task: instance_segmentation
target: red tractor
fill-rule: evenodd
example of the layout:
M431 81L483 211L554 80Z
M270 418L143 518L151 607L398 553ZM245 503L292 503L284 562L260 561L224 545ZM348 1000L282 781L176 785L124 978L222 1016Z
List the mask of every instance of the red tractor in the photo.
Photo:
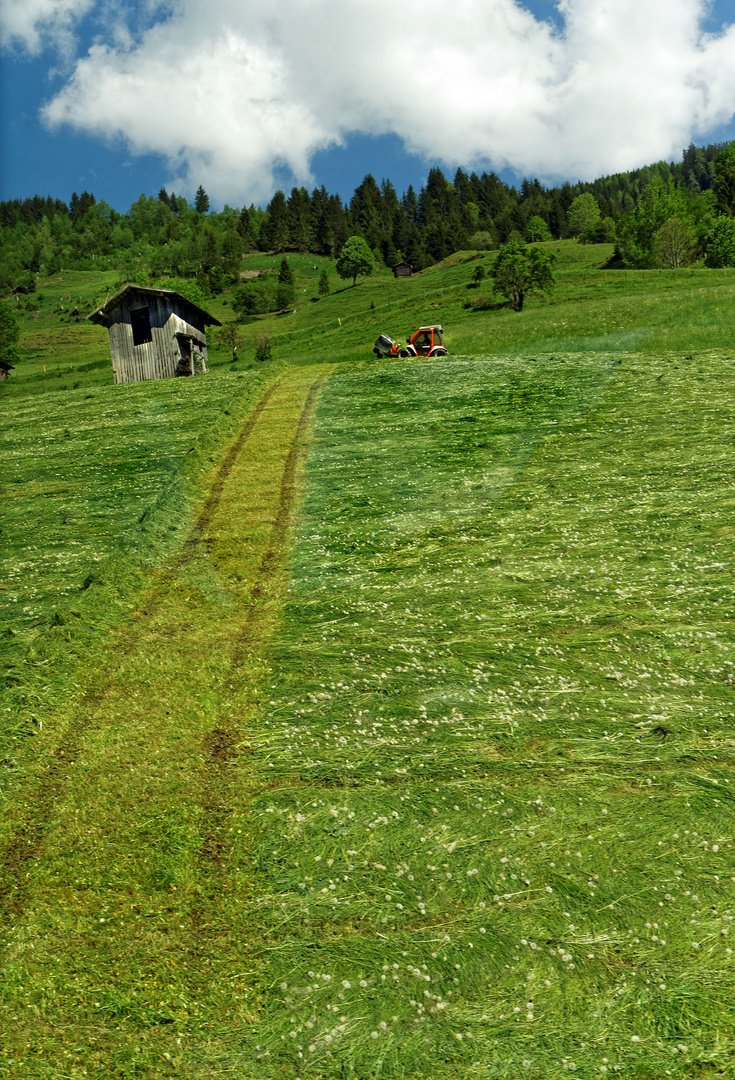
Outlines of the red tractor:
M449 353L443 339L443 328L440 324L420 327L409 339L404 347L385 334L381 334L375 343L373 351L377 356L399 356L403 358L421 356L430 357L445 356Z

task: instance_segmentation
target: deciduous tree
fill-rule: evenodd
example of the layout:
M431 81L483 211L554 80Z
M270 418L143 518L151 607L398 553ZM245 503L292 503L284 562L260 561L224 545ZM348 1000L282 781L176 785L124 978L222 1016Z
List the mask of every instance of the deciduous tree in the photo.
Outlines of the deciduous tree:
M545 220L537 214L530 219L526 228L526 234L529 241L534 242L540 242L549 241L553 238L551 232Z
M670 218L661 227L656 234L653 247L655 259L659 266L675 269L686 265L691 261L696 241L694 230L688 223L678 218Z
M735 266L735 217L729 217L721 215L715 221L708 239L706 255L706 265L711 268L721 268Z
M232 308L236 315L243 319L247 317L267 312L275 309L276 302L275 291L267 282L247 282L235 288L231 302Z
M358 236L350 236L346 242L336 263L336 268L340 277L344 279L352 278L354 287L358 275L367 276L371 274L374 268L374 261L372 253L365 240Z
M489 232L480 230L472 234L468 240L468 246L476 251L487 250L492 250L495 246L495 242L493 237Z
M496 292L506 297L513 309L520 312L527 297L533 294L549 295L555 284L553 267L556 257L554 253L542 248L534 247L528 248L523 242L512 241L500 249L491 273Z
M601 218L599 204L591 193L587 192L574 199L567 212L567 220L570 232L583 242L590 241Z
M224 324L217 332L217 341L231 349L232 357L233 362L237 360L237 352L238 348L241 343L240 328L236 322L230 322Z

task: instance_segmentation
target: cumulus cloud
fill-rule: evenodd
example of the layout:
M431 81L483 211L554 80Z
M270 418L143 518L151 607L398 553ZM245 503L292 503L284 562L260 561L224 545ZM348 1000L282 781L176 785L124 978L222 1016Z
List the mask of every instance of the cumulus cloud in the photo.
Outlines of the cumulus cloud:
M735 115L735 27L705 35L706 0L559 0L562 30L535 18L515 0L455 0L449 10L442 0L192 0L180 0L175 12L126 45L96 45L79 61L66 87L45 107L46 122L126 140L133 152L165 154L177 184L187 191L201 181L215 199L239 202L265 199L272 193L278 169L287 168L298 183L311 183L310 160L318 149L341 143L351 132L396 133L410 150L434 162L503 167L550 180L563 176L588 178L679 154L685 144Z
M40 53L45 46L52 45L63 53L70 53L74 44L74 27L94 6L96 0L0 0L0 44L4 47L20 46L33 55Z

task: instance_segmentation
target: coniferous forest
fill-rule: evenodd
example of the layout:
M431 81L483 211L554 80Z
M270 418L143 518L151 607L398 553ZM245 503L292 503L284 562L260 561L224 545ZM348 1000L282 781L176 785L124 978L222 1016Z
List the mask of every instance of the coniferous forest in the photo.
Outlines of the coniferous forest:
M251 205L209 213L209 197L201 186L193 203L162 188L156 196L141 195L124 214L90 192L73 193L69 202L43 196L0 202L0 291L33 292L36 274L49 275L60 269L117 269L123 279L195 279L204 296L218 294L235 280L243 256L252 251L313 253L337 258L349 236L362 236L379 262L389 267L403 260L419 271L459 250L491 250L512 241L539 242L576 236L582 243L611 242L616 245L611 267L676 267L701 262L713 267L735 265L735 143L687 147L679 163L663 162L583 183L545 187L536 179L524 179L518 189L504 182L494 172L478 174L458 168L451 180L438 168L430 169L426 183L417 193L411 186L400 197L389 178L379 182L368 173L347 203L321 186L310 193L303 187L275 193L265 209Z

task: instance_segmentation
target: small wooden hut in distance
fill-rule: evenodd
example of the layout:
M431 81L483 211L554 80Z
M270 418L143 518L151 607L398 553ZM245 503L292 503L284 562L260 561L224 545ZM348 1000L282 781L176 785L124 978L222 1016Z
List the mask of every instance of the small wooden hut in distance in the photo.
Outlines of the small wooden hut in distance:
M392 267L394 275L394 278L403 278L412 276L412 266L406 262L399 262Z
M88 316L88 320L108 328L115 384L206 373L207 367L206 326L221 324L217 319L175 291L132 284L127 284Z

